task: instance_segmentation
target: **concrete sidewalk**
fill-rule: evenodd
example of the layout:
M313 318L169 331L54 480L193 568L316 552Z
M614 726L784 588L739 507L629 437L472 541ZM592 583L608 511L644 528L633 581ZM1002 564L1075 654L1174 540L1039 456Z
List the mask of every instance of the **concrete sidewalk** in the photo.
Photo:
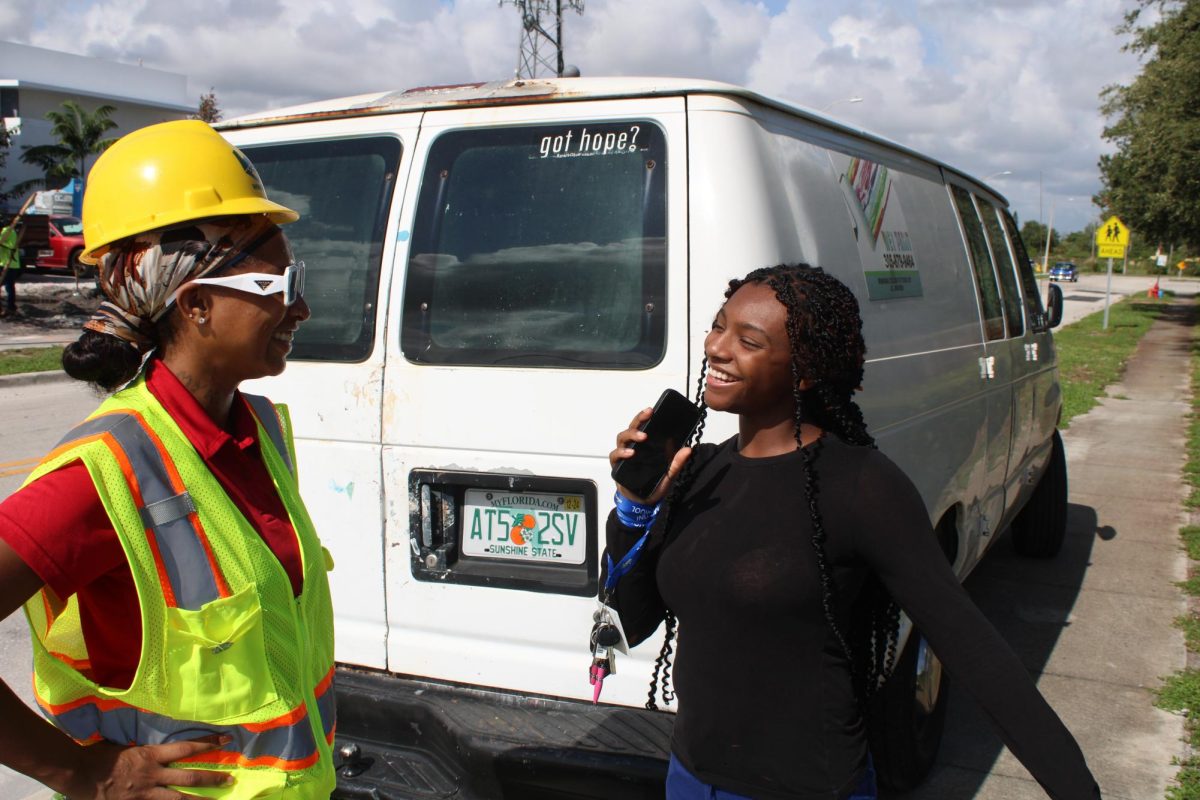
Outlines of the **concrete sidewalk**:
M1186 600L1174 583L1186 579L1186 560L1177 532L1188 521L1182 505L1187 493L1181 478L1186 457L1184 446L1189 411L1191 339L1195 296L1180 297L1143 338L1120 383L1110 386L1100 405L1074 421L1064 435L1069 467L1069 507L1067 541L1057 559L1041 561L1016 557L1007 538L998 543L965 584L974 599L1019 654L1045 696L1077 738L1107 800L1161 800L1178 769L1170 762L1184 754L1182 718L1154 708L1154 692L1164 677L1186 665L1183 635L1171 623L1186 610ZM1047 796L999 741L973 699L952 688L946 734L935 770L921 789L901 796L907 800L974 798L981 800L1043 800Z

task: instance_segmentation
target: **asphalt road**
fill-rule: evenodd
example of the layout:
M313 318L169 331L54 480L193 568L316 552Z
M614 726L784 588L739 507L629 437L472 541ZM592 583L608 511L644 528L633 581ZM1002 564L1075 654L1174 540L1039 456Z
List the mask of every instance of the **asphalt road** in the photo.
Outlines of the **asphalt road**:
M0 442L0 500L15 491L35 464L74 423L82 419L99 404L99 399L84 385L71 380L50 383L17 386L0 382L0 422L3 432ZM29 632L22 615L18 614L0 622L0 677L28 703L32 703ZM0 799L21 800L42 790L40 785L0 766Z
M1107 289L1107 275L1087 273L1080 275L1079 281L1071 283L1061 282L1057 284L1063 291L1065 303L1063 325L1067 325L1093 313L1102 312L1106 301ZM1154 285L1156 279L1145 276L1124 276L1114 272L1110 301L1114 303L1122 297L1131 294L1143 294ZM1193 292L1200 284L1194 279L1170 279L1163 277L1158 283L1163 290L1185 293ZM1038 282L1044 286L1048 282L1043 279Z

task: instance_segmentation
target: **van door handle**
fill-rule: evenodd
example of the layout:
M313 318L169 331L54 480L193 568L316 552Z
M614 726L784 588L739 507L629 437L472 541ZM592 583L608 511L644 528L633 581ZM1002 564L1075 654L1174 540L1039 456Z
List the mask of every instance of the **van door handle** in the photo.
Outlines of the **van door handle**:
M414 550L422 559L427 570L438 572L445 572L457 555L454 536L456 509L454 495L440 490L422 482L419 488L418 508L420 517L419 526L419 541L413 541Z

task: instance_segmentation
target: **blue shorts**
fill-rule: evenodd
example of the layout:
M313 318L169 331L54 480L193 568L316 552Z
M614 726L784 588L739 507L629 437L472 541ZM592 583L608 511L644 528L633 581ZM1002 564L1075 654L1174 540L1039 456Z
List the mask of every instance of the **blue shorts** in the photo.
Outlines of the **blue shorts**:
M666 800L754 800L749 796L719 789L702 781L688 771L672 752L670 759L666 785ZM867 769L859 785L847 800L876 800L877 792L875 774L869 754Z

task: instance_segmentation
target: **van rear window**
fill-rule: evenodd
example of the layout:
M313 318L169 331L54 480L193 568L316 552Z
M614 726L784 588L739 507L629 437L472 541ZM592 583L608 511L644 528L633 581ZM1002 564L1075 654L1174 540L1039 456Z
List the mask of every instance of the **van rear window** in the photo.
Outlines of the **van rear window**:
M366 137L350 139L316 141L241 148L260 173L269 198L299 212L301 219L284 227L297 258L306 263L305 298L313 315L297 331L291 359L357 362L369 357L373 343L383 236L401 152L401 143L393 137Z
M409 361L436 364L628 369L650 368L661 359L665 343L666 157L663 131L646 120L460 130L442 134L431 146L423 177L413 229L405 293L401 348Z

